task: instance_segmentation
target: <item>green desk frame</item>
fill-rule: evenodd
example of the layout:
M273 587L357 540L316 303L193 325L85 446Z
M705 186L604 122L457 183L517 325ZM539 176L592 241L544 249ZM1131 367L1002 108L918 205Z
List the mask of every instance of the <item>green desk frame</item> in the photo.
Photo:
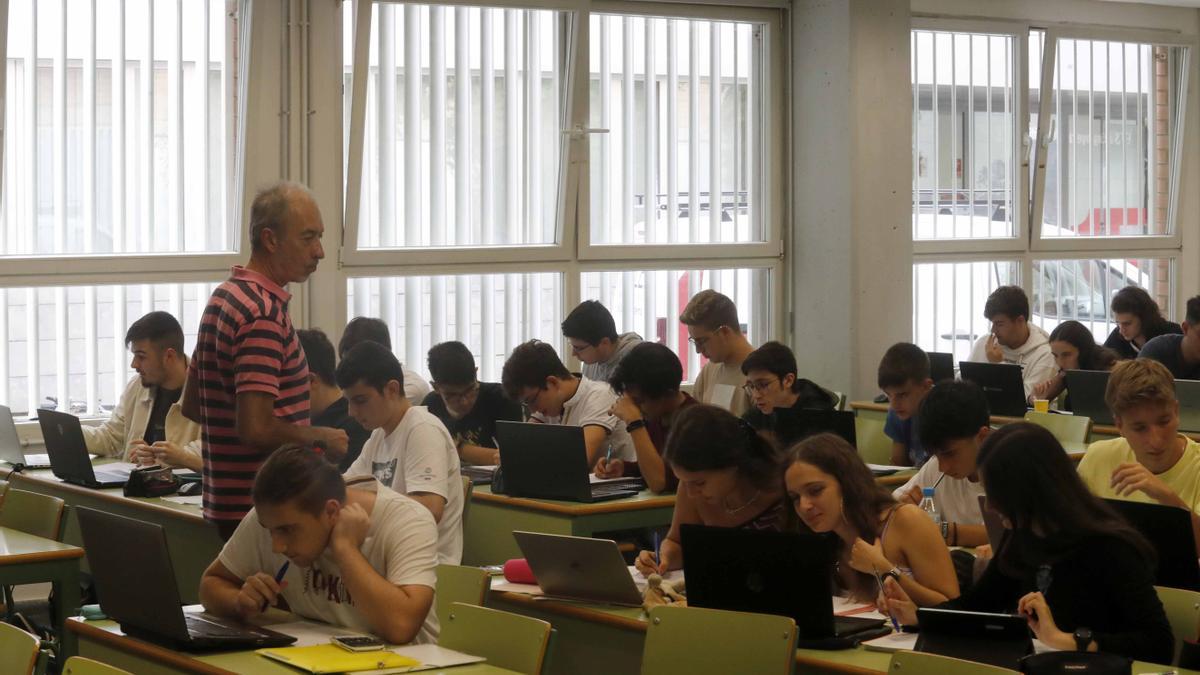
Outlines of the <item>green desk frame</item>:
M77 547L38 537L21 532L0 528L0 541L3 545L4 553L0 553L0 585L18 585L50 582L54 591L52 610L58 618L54 627L61 642L60 663L79 652L74 635L65 629L65 619L78 611L80 606L79 571L83 550Z

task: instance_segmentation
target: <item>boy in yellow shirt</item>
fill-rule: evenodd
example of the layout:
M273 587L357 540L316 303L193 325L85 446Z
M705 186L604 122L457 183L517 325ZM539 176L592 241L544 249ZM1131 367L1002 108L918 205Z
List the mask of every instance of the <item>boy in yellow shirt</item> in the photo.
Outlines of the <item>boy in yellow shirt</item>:
M1178 402L1175 396L1174 378L1162 364L1147 358L1120 362L1112 371L1106 389L1105 398L1121 437L1092 443L1078 468L1081 478L1091 491L1100 497L1176 506L1190 511L1200 556L1200 517L1195 513L1200 501L1200 444L1179 433Z

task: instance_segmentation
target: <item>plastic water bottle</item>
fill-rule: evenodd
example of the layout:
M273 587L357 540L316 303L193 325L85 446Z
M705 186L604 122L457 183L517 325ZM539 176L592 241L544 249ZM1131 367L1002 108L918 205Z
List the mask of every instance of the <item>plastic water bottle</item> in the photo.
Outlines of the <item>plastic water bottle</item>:
M923 496L920 507L932 520L940 528L943 521L942 515L938 510L933 500L935 489L934 487L923 487L922 492Z

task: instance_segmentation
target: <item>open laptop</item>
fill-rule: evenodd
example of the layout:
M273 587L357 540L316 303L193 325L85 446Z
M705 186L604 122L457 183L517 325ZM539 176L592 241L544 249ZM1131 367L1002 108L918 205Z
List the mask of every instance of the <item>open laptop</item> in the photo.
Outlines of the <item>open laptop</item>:
M79 419L70 414L52 410L38 410L38 419L54 475L65 482L92 488L121 487L128 481L132 465L93 469Z
M1180 406L1179 411L1179 431L1200 431L1200 381L1179 379L1175 381L1175 393Z
M1033 643L1025 618L1016 614L999 614L928 608L918 608L917 612L920 629L915 651L930 653L1017 670L1021 658L1033 652Z
M504 493L511 496L591 502L634 496L645 485L640 478L596 479L589 470L583 428L574 426L498 421L496 427L496 438L500 453Z
M1027 410L1022 373L1022 367L1016 364L963 361L959 363L961 380L974 382L983 390L988 402L990 414L1000 416L1023 417Z
M949 353L933 352L927 352L927 356L930 364L930 378L935 384L946 380L954 380L954 375L953 354Z
M1082 370L1066 370L1065 375L1065 383L1070 399L1072 414L1090 418L1094 424L1112 425L1114 420L1105 400L1105 393L1110 373L1106 371Z
M825 536L712 527L686 524L680 527L689 606L780 615L793 618L797 624L799 645L813 647L847 647L856 642L876 637L887 632L884 620L850 616L835 616L833 612L833 575L834 553L833 541Z
M1190 512L1176 507L1114 499L1103 500L1119 513L1151 543L1157 555L1156 585L1196 591L1200 591L1200 568L1195 551L1195 542Z
M188 651L240 650L289 645L297 638L258 627L200 613L184 612L162 526L84 507L75 507L87 557L102 610L119 623L123 632L130 636Z
M798 440L824 432L829 432L841 437L853 446L856 446L856 434L855 413L851 411L808 409L802 409L789 412L777 422L775 433L783 437Z
M42 454L25 454L20 441L10 407L0 405L0 460L19 470L26 469L41 469L50 467L48 455Z
M546 596L628 606L641 606L643 598L615 542L611 540L519 531L513 531L513 535L539 586Z

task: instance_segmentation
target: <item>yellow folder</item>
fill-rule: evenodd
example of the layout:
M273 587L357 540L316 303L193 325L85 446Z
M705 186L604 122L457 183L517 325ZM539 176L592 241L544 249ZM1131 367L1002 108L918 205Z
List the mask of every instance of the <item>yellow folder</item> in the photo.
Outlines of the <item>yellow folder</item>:
M260 649L257 653L316 675L419 666L420 661L385 650L366 652L351 652L332 644L320 644L312 646Z

